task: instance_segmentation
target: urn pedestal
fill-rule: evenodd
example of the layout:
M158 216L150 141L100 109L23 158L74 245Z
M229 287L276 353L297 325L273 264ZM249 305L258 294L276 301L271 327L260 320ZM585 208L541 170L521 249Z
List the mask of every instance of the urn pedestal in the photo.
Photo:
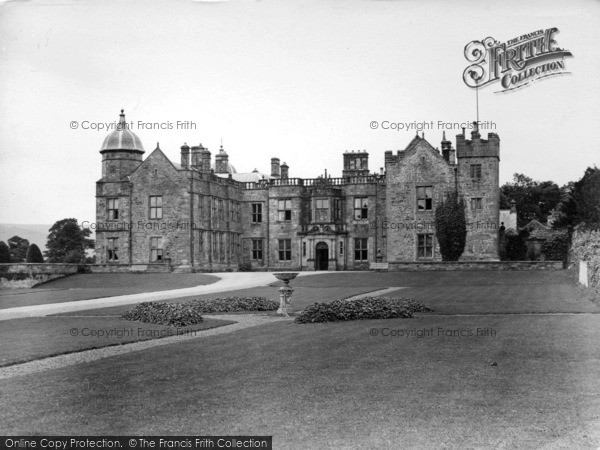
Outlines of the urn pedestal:
M280 303L279 308L277 311L278 314L283 314L284 316L288 316L288 313L291 309L291 297L294 290L289 286L289 282L294 279L295 279L298 273L288 272L281 273L274 273L274 276L279 280L283 281L284 285L283 287L279 288L280 296Z

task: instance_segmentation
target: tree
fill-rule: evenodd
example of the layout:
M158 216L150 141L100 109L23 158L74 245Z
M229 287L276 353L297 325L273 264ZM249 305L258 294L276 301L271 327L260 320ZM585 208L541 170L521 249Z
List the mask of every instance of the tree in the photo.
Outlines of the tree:
M518 227L523 227L532 220L536 219L542 223L546 222L548 217L559 203L561 199L561 190L557 184L551 181L538 182L523 174L515 173L513 176L513 182L504 184L500 189L501 193L501 208L506 209L510 208L510 201L514 199L516 203L518 222Z
M77 220L73 218L69 218L58 221L50 228L46 247L49 249L44 253L49 262L55 263L58 262L66 262L67 255L69 255L69 262L82 262L85 257L85 250L89 248L94 248L94 240L87 238L91 233L91 229L79 227Z
M463 199L459 197L455 191L446 196L448 197L436 208L435 215L435 222L436 234L442 256L442 261L458 261L465 249L467 231L465 209L465 205Z
M39 248L36 244L31 244L27 252L26 258L26 262L29 263L44 263L44 259L42 253Z
M8 246L5 242L1 241L0 242L0 263L10 263L10 251Z
M14 236L7 240L10 252L11 262L15 262L17 263L25 261L27 252L29 247L29 240L25 239L18 236Z
M583 176L579 181L570 183L564 186L560 203L557 208L557 214L558 218L554 225L558 227L570 225L576 225L583 222L589 224L596 224L600 223L600 169L596 167L592 168L588 167Z

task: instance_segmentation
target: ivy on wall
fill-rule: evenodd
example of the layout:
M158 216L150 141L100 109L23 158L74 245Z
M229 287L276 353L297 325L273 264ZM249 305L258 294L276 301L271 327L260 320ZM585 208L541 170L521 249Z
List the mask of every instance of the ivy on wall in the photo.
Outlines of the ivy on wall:
M581 225L575 229L572 238L571 252L577 261L586 261L588 265L589 283L591 288L600 293L600 227Z

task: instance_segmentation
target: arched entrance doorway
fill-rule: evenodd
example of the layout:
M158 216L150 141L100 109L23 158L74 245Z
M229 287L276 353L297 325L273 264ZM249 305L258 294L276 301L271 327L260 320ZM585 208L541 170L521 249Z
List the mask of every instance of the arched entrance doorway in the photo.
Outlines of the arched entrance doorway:
M315 270L328 270L329 257L328 254L328 245L324 242L320 242L316 244L315 251Z

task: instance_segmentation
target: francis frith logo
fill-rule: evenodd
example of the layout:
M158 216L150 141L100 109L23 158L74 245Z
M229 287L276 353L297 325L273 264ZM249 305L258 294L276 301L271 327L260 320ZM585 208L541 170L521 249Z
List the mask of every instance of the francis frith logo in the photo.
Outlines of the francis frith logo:
M534 81L554 76L567 74L564 58L572 55L570 51L558 47L554 38L559 29L555 28L542 29L514 38L502 43L489 36L481 41L473 41L465 46L464 53L467 60L472 64L466 68L463 74L464 81L470 88L478 88L492 83L499 82L503 89L494 93L503 93L531 85Z

